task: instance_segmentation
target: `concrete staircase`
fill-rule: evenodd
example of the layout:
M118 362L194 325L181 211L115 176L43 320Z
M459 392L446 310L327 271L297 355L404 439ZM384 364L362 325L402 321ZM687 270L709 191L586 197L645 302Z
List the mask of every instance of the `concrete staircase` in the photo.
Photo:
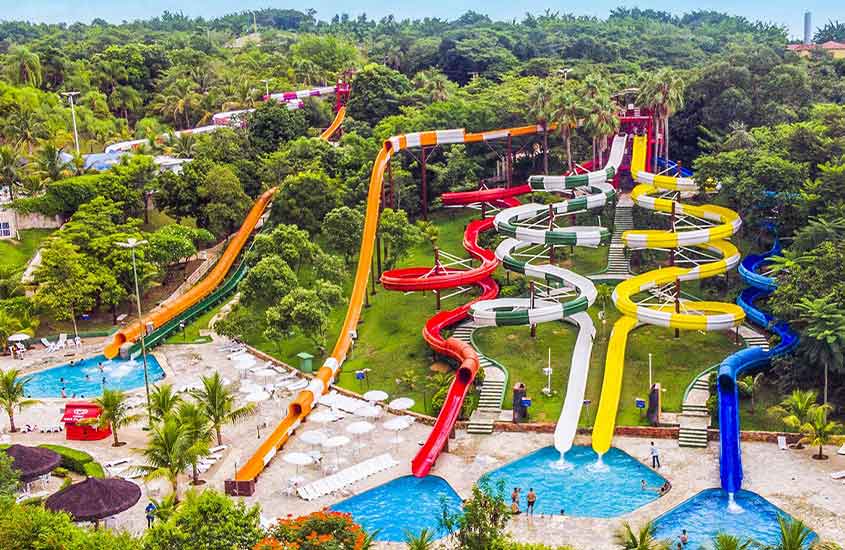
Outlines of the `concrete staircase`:
M493 432L494 424L501 414L501 408L505 392L506 376L505 372L477 349L472 342L472 334L478 327L470 320L458 325L452 334L454 338L472 344L478 355L480 368L484 369L484 381L481 389L479 402L478 406L470 418L467 431L474 434L489 434Z
M626 279L630 277L629 265L629 261L625 253L625 248L622 238L622 233L627 230L633 229L632 203L627 195L623 195L618 202L614 214L614 229L609 248L608 263L605 275L609 278Z
M697 447L702 448L708 446L708 439L707 430L709 426L710 417L707 405L710 395L709 378L712 370L706 370L693 383L683 402L681 415L679 417L679 447ZM739 334L749 347L756 346L768 350L770 346L766 337L747 325L741 325L739 329Z

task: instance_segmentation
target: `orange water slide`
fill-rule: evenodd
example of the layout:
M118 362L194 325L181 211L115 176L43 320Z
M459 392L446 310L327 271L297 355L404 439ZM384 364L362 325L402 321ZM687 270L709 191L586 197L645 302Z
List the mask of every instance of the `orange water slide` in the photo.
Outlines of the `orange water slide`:
M201 300L221 283L239 254L270 202L277 189L273 188L261 195L251 208L242 225L229 244L211 272L187 292L178 298L167 301L151 312L141 321L136 321L115 333L104 349L104 355L110 359L118 355L121 347L127 342L133 342L140 338L143 328L148 323L152 323L154 329L160 327Z
M345 117L346 109L346 105L340 107L334 119L328 128L321 133L320 139L327 141L336 133L343 121Z

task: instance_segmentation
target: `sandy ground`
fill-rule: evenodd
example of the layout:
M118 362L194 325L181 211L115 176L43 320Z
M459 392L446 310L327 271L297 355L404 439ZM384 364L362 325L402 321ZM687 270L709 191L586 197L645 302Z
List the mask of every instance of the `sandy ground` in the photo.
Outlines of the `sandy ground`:
M829 473L845 469L845 456L835 456L835 449L829 447L830 461L812 460L812 450L779 451L774 444L744 443L745 488L760 494L785 511L807 522L823 539L845 542L845 484L831 480ZM612 519L592 519L567 517L519 518L509 528L520 541L553 544L570 544L582 550L611 550L613 533L623 520L638 524L664 513L705 488L718 487L718 444L712 442L708 449L679 448L676 441L658 440L663 466L660 473L671 481L674 488L665 496L625 516ZM550 434L518 433L497 433L491 436L475 436L459 431L450 452L441 456L432 473L446 479L462 497L468 496L473 483L486 471L495 469L521 456L552 443ZM366 436L352 437L352 442L338 451L324 450L324 464L343 467L386 452L400 463L397 467L374 476L352 487L355 492L364 491L399 476L410 474L410 461L431 427L416 424L399 434L403 442L395 444L395 434L380 426L390 415L375 420L376 429ZM263 435L281 419L291 396L262 403L260 413L240 424L224 427L224 443L229 445L222 460L203 476L207 486L223 491L223 484L257 448ZM277 457L259 479L256 494L243 500L261 505L265 518L297 515L320 509L344 498L343 494L306 502L284 491L291 477L300 476L309 481L323 476L318 466L293 467ZM172 345L159 347L155 354L167 374L167 381L178 386L196 381L200 376L217 371L237 385L240 378L217 342L203 345ZM12 434L9 440L25 444L58 443L85 450L102 462L128 457L140 462L137 452L145 443L146 435L140 423L121 430L120 437L128 445L114 449L110 439L97 442L66 442L63 434ZM118 516L116 525L137 532L144 528L143 508L150 496L161 497L169 490L160 482L141 485L144 493L138 505ZM17 415L18 424L55 424L64 408L61 400L48 400ZM327 429L333 434L343 434L348 423L362 419L351 416L324 426L307 421L288 442L283 453L314 449L300 440L300 434L311 429ZM0 364L3 369L27 365L29 370L64 363L65 357L44 358L32 351L25 362L2 358ZM645 463L648 457L648 440L617 437L613 444ZM474 459L481 454L494 460L483 468ZM379 544L381 548L405 548L396 544ZM181 481L182 491L187 488L187 476ZM3 428L7 429L7 420L3 414ZM577 443L589 444L587 437Z

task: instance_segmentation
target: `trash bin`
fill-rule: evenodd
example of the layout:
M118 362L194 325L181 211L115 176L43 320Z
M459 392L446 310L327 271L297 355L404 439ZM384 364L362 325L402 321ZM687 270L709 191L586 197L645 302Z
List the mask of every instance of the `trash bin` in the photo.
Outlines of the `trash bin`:
M300 359L299 370L304 373L309 373L309 374L313 372L313 356L306 352L301 352L296 356Z

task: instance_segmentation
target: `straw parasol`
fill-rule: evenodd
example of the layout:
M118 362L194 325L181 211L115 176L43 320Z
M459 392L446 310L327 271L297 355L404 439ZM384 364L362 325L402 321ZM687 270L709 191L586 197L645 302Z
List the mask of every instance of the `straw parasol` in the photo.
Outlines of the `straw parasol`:
M22 482L28 483L50 472L61 464L61 456L53 451L48 449L26 446L18 444L14 444L5 449L5 453L13 460L12 467L18 471Z
M69 486L52 495L45 500L44 504L47 509L57 512L67 512L76 521L98 521L115 515L132 507L141 499L141 488L133 482L118 478L101 479L88 477L83 481Z

